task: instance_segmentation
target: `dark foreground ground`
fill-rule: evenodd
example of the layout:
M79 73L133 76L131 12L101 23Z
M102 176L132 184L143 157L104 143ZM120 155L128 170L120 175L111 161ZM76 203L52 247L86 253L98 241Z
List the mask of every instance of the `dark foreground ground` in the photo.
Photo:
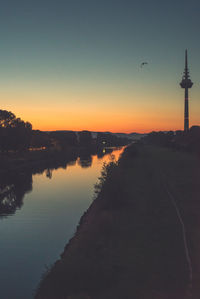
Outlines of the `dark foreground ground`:
M65 249L60 259L46 274L40 284L36 297L38 299L150 299L177 299L200 298L200 162L199 158L188 154L165 149L141 145L133 145L126 149L117 167L113 167L97 198L82 218L77 232Z

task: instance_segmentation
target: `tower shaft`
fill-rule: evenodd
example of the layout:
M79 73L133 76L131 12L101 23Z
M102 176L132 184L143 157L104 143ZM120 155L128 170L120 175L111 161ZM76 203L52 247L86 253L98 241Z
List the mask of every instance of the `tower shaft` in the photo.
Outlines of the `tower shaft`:
M185 103L184 118L184 130L186 133L189 129L189 112L188 97L188 88L185 88Z

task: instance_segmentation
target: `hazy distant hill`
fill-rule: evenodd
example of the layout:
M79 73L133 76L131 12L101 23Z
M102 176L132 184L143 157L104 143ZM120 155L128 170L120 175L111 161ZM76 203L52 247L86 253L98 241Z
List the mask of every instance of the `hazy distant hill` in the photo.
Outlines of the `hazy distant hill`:
M147 135L146 134L142 134L134 132L132 133L127 134L125 133L113 133L119 137L127 137L133 140L138 140L143 137Z
M134 140L138 140L143 137L147 135L148 134L142 134L134 132L132 133L115 133L107 131L105 132L101 132L91 131L92 137L92 138L96 138L98 133L110 134L114 135L118 137L124 138L128 138ZM69 130L58 130L55 132L69 132ZM74 131L76 134L81 131ZM48 131L47 133L54 132L52 131ZM70 132L72 132L71 130Z

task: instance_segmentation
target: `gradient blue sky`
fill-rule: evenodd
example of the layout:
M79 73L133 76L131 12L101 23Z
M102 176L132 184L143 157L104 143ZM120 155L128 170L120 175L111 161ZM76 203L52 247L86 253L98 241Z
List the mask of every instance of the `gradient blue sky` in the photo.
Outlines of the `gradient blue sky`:
M121 132L179 129L183 129L183 91L179 86L184 66L184 52L187 47L189 54L189 65L194 86L191 91L190 114L190 124L200 124L200 42L199 38L200 18L200 1L194 1L125 1L110 0L94 1L66 1L48 1L44 0L26 1L7 0L1 2L0 19L0 87L1 109L10 110L25 120L29 120L35 129L51 130L56 129L77 129L122 131ZM149 61L148 65L141 69L139 64L143 61Z

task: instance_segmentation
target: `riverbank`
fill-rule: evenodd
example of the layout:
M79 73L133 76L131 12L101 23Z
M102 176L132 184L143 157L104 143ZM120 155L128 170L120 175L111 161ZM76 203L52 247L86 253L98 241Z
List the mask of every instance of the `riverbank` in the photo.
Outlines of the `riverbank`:
M92 167L94 157L96 156L100 159L116 150L118 148L107 148L99 149L82 147L71 147L62 151L53 151L49 150L41 151L27 151L19 153L10 153L0 157L0 216L13 215L19 207L20 208L23 204L23 198L26 193L32 191L32 176L35 174L42 174L44 171L46 175L51 180L53 171L59 168L65 169L69 166L76 165L76 163L82 168L87 168Z
M189 298L192 291L197 297L200 293L199 287L200 283L200 266L198 255L200 244L198 237L199 211L200 203L199 199L200 191L198 179L200 175L200 163L198 159L191 155L157 147L138 145L133 145L126 149L117 167L113 165L101 190L96 199L82 218L76 234L66 247L60 259L46 274L41 282L36 298L96 299L127 299L131 298L144 299L158 299L163 298L178 299Z
M74 159L78 156L78 150L75 148L70 148L64 151L43 150L33 151L28 151L13 153L1 154L0 157L0 173L9 172L15 170L19 170L28 169L37 166L43 166L48 165L52 163L58 162L62 160L70 161Z
M76 161L79 157L81 161L87 161L88 159L88 164L83 162L83 167L89 166L91 157L93 155L97 155L102 158L106 153L112 152L113 149L109 148L95 147L96 146L90 147L75 147L71 146L61 150L50 149L42 150L28 151L18 152L14 152L3 154L2 152L0 155L0 175L14 171L28 170L29 169L34 171L35 168L39 170L40 169L48 168L65 165L70 162Z

